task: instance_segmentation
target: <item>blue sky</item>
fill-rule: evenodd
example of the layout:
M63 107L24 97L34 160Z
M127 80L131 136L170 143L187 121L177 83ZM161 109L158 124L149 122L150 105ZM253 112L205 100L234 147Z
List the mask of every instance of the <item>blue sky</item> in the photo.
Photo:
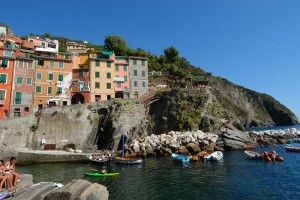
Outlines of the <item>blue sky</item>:
M18 1L7 1L2 3L7 9L1 9L1 15L0 22L8 24L16 35L27 35L31 33L39 34L48 33L73 39L84 40L94 44L102 45L106 35L118 35L126 41L129 47L134 49L139 48L149 51L159 56L166 47L173 46L180 51L180 56L185 57L190 63L218 76L228 79L234 83L259 92L269 94L286 106L300 118L300 96L299 92L300 80L300 0L253 0L249 1L237 0L153 0L149 1L135 0L111 0L107 1L97 0L81 1L77 0L69 1L54 0L48 1L38 0Z

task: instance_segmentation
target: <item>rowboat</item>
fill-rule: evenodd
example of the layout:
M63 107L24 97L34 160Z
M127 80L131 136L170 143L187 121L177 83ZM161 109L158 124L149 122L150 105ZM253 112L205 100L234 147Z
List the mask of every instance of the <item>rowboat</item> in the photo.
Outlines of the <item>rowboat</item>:
M102 173L104 174L100 173L94 172L92 173L84 173L85 177L86 176L101 177L112 176L120 175L119 174L118 172L112 173Z
M187 156L182 155L178 154L172 153L172 156L174 160L180 162L185 163L190 161L190 158Z
M90 157L89 160L94 164L105 164L110 162L111 160L111 158L109 157L104 156L106 157L97 157L99 158L94 157Z
M128 158L120 157L116 157L115 160L116 163L121 164L143 164L143 159L137 158Z
M286 151L299 152L300 152L300 147L295 146L288 144L286 145L285 146Z
M246 150L245 152L247 156L247 158L254 159L261 159L261 154L253 151Z
M223 153L220 151L216 151L207 156L205 158L206 161L218 161L222 159L223 157Z

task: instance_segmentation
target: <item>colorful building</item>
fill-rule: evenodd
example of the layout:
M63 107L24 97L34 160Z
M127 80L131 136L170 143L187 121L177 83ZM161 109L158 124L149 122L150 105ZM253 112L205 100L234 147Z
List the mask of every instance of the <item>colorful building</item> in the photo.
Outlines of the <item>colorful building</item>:
M129 72L130 80L130 98L139 98L148 92L148 58L142 57L129 57L129 66L130 74Z
M74 65L73 70L73 76L71 89L72 93L72 98L71 103L73 104L88 103L90 102L90 76L89 57L88 59L89 54L85 53L80 53L78 59L79 57L79 60L75 62L73 60Z
M27 42L29 41L23 40L16 56L16 64L14 68L13 88L12 93L12 99L10 107L10 117L18 117L25 116L29 115L33 113L33 96L34 92L33 88L34 74L34 59L30 57L34 52L34 47L33 43Z
M11 93L13 88L12 89L13 83L12 85L13 80L14 64L15 66L16 53L18 46L16 41L20 41L21 40L11 35L7 35L3 34L1 37L0 46L0 118L8 118L10 115Z
M115 94L115 98L127 98L127 100L130 96L130 91L129 66L128 57L122 56L115 56L115 73L114 84Z
M89 54L90 80L90 84L91 88L90 95L91 102L95 102L103 100L109 100L113 98L115 98L114 83L114 74L115 69L114 62L114 56L113 52L107 51L104 51L100 52L94 52Z

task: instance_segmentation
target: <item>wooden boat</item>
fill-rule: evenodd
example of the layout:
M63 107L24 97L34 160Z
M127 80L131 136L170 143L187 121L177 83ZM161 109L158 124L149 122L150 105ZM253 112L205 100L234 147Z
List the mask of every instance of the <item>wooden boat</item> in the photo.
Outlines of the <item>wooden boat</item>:
M182 162L183 163L190 162L190 158L187 156L182 155L178 154L172 153L172 156L175 161Z
M286 145L285 146L286 151L296 152L300 152L300 147L295 146L288 144Z
M105 173L101 174L103 173L93 172L89 172L91 173L84 173L85 176L102 177L113 176L119 175L119 173L118 172L110 173Z
M223 157L223 153L220 151L216 151L207 156L205 158L206 161L218 161L222 159Z
M110 162L111 160L111 158L109 157L104 156L106 157L97 157L99 158L94 157L90 157L89 160L94 164L106 164Z
M254 159L261 159L261 154L253 151L246 150L245 152L247 156L247 158Z
M128 158L120 157L116 157L115 160L116 163L121 164L143 164L143 159L137 158Z

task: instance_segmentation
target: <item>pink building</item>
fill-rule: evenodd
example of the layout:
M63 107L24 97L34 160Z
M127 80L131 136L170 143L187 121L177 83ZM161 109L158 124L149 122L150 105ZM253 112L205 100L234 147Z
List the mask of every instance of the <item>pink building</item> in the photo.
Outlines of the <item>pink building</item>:
M115 94L115 98L129 98L130 84L129 79L129 73L128 64L129 66L128 58L124 56L115 56L115 75L114 82Z

